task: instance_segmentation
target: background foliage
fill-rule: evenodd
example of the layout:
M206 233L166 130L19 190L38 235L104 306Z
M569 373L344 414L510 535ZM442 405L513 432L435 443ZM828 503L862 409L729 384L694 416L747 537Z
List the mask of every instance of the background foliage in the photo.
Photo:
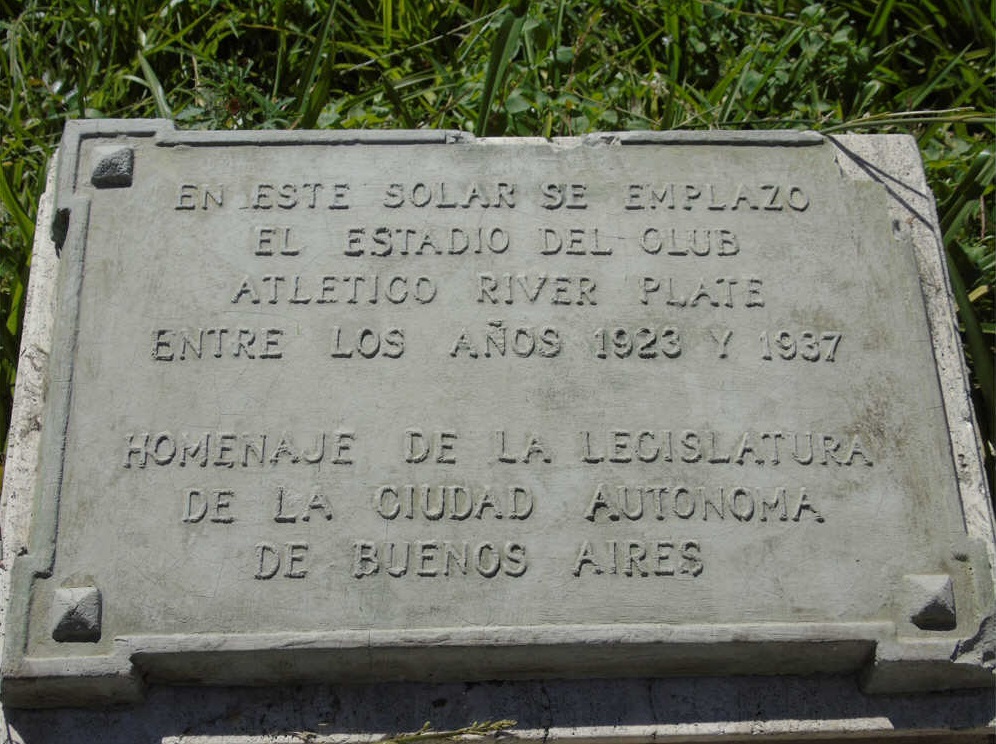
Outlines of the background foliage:
M840 0L826 3L797 0L535 0L446 2L427 0L0 0L0 115L3 127L0 191L0 418L9 417L35 212L49 158L67 119L83 117L167 117L188 128L457 128L483 135L574 135L597 130L743 128L796 128L823 131L905 132L916 136L938 204L967 353L973 368L977 409L991 464L994 430L993 325L994 35L995 0Z

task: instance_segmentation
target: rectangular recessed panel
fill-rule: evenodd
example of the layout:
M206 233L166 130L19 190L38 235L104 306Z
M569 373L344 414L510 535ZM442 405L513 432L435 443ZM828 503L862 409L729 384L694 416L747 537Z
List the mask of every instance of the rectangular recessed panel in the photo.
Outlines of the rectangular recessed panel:
M963 383L940 379L915 249L934 213L903 206L904 179L923 178L856 167L848 150L814 134L606 136L560 141L480 141L454 133L179 133L160 123L76 128L63 146L58 194L61 273L31 552L18 563L5 664L7 690L24 704L97 699L149 680L238 684L296 681L852 671L903 668L880 688L983 684L987 673L955 652L975 637L993 602L986 553L967 531L945 406L965 405Z

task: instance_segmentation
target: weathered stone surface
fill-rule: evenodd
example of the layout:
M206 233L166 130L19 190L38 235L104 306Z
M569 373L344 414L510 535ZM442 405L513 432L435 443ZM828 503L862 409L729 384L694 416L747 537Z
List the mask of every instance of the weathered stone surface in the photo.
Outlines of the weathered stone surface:
M96 587L88 586L86 587L65 587L56 590L53 599L53 621L52 639L61 642L98 642L101 635L101 622L102 604L100 592Z
M950 630L956 627L956 613L953 586L950 576L944 575L918 575L907 577L909 589L912 622L918 627L925 630Z
M17 564L4 655L3 699L18 705L114 700L141 693L139 680L239 684L297 681L863 672L868 690L938 689L991 684L992 528L929 201L912 145L905 138L823 138L807 134L604 135L569 141L478 141L449 133L180 133L160 123L103 123L71 129L64 145L56 207L69 212L47 384L33 538ZM52 638L57 606L84 576L101 591L100 638L81 644ZM108 147L133 153L136 178L109 191L74 177L103 169ZM925 576L950 580L931 594Z
M95 163L91 176L91 183L98 188L108 188L127 187L132 185L134 161L134 150L130 147L104 146L106 147L95 148Z

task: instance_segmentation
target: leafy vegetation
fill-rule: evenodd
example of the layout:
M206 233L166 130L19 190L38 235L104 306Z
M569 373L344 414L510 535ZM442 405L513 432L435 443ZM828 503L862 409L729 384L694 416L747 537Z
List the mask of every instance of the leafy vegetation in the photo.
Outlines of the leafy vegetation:
M0 0L0 112L3 124L0 242L0 416L8 417L36 205L44 183L45 167L67 119L81 117L167 117L188 128L456 128L484 135L572 135L598 130L740 128L805 128L823 131L906 132L917 138L938 203L967 351L974 373L978 415L991 458L994 438L993 318L994 42L994 0L841 0L821 3L796 0L597 0L581 4L565 0L441 2L437 0L49 0Z

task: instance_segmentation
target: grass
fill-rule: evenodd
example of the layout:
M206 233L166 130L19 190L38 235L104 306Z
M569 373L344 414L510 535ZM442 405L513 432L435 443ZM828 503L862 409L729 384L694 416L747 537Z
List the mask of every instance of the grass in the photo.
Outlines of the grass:
M585 4L556 0L451 3L434 0L215 0L102 2L97 0L0 0L0 114L3 124L0 181L0 417L9 416L35 211L48 161L67 118L165 116L188 128L456 128L482 135L573 135L599 130L741 128L791 128L835 132L905 132L916 136L938 203L990 473L996 428L993 400L994 174L994 3L975 0L804 2L800 0L596 0Z
M443 744L447 742L472 742L481 740L496 741L498 737L517 724L516 720L505 719L494 721L474 722L467 726L450 730L439 730L433 729L430 722L426 722L418 732L399 734L378 740L376 744L418 744L422 742L434 744ZM312 732L291 732L303 744L324 744L341 740L341 736L328 735Z

